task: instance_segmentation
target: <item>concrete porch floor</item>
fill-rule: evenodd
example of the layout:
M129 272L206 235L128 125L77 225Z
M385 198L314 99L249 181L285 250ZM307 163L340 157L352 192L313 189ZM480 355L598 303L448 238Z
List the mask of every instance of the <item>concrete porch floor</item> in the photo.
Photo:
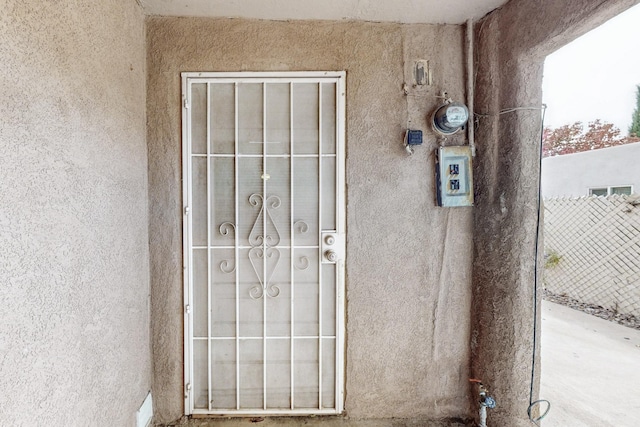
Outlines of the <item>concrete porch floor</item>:
M638 425L636 415L640 413L640 340L640 331L616 324L545 300L542 305L542 365L541 398L550 400L553 405L549 414L543 421L543 427L589 427L594 426L621 427ZM467 427L464 420L438 421L419 419L375 419L353 420L342 417L276 417L264 419L257 417L232 419L224 418L184 420L158 427L271 427L279 426L338 427Z
M352 420L342 417L274 417L266 418L256 417L248 418L235 418L231 419L225 418L192 419L170 424L157 426L158 427L256 427L306 426L311 427L317 426L326 427L467 427L473 424L462 421L436 421L420 419L376 419Z

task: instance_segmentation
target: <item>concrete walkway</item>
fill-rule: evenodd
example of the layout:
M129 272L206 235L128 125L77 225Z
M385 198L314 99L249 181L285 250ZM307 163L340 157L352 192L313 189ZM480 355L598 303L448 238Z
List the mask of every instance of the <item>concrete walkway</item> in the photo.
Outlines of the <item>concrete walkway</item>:
M542 305L542 361L541 398L551 400L552 410L542 422L542 427L640 427L640 331L623 326L545 300Z

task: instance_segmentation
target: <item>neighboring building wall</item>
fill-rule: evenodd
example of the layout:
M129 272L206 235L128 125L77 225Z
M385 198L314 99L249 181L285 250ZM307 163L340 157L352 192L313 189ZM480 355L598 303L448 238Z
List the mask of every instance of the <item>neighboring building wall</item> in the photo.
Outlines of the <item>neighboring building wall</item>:
M589 196L589 188L599 188L611 186L623 186L632 185L635 193L640 192L640 167L638 167L638 159L640 159L640 143L635 143L578 153L543 158L542 177L542 192L543 198L562 197L578 197Z
M476 25L477 42L476 57L476 96L475 111L480 114L477 132L478 150L475 165L476 206L474 210L473 306L471 354L472 376L483 380L498 401L498 407L489 413L489 425L520 427L532 425L526 416L530 398L537 399L540 370L539 362L535 372L532 397L529 395L532 376L532 364L534 324L541 322L539 309L534 323L534 284L540 138L542 97L541 90L543 63L545 56L633 5L639 0L545 0L533 2L526 0L512 0L503 7L489 14ZM522 108L503 114L499 112L512 108ZM541 273L543 261L536 265ZM543 274L538 275L539 287ZM541 249L536 256L542 259Z
M147 160L145 137L145 55L144 19L139 6L133 0L90 1L86 0L64 1L4 0L0 20L0 276L0 426L134 426L136 413L151 385L151 360L149 338L149 306Z
M472 240L471 223L473 208L442 209L435 206L434 156L437 143L427 124L427 115L441 102L435 97L445 88L456 100L464 100L463 28L458 26L410 25L345 22L273 22L235 19L155 18L148 18L148 124L151 232L152 298L152 324L155 362L154 389L159 419L166 421L183 415L183 354L181 162L181 132L180 71L254 71L347 70L347 312L346 411L353 418L420 417L436 418L465 417L469 414L468 387L471 261ZM412 88L411 63L418 59L428 59L434 72L434 85L423 89ZM402 145L406 125L425 130L426 142L409 158ZM463 135L448 139L449 144L463 143ZM403 82L409 83L410 96L403 95Z

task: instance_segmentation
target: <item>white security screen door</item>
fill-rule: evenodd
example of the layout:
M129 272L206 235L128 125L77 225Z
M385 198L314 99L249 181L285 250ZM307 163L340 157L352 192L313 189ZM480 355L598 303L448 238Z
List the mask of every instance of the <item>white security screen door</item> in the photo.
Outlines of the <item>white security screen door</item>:
M266 414L341 414L343 403L345 206L344 201L344 72L307 73L183 73L183 140L185 307L185 406L187 414L253 415Z

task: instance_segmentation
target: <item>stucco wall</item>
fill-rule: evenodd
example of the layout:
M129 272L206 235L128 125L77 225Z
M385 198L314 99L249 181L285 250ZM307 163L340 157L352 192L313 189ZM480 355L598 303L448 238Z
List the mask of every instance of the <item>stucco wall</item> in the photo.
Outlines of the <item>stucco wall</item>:
M619 146L578 153L550 157L543 159L542 170L542 194L544 198L559 197L581 197L588 196L590 188L605 188L609 186L632 186L634 193L640 191L640 170L637 166L637 160L640 156L640 142Z
M439 102L436 96L444 88L458 101L464 96L463 29L458 26L409 25L344 22L275 22L244 20L153 17L148 19L148 130L151 227L152 323L155 367L154 390L159 420L171 420L183 414L182 254L180 76L181 71L258 71L347 70L347 309L346 412L353 417L465 417L468 413L469 330L472 208L444 209L435 206L434 163L433 152L437 144L426 123L426 117ZM411 88L411 62L428 58L434 71L434 86L422 89ZM406 124L425 131L426 142L409 158L401 145ZM403 82L409 82L410 96L403 96ZM447 144L463 142L452 137Z
M95 1L75 0L48 2L32 0L4 0L0 14L0 303L0 422L4 426L135 426L135 413L151 386L151 362L149 338L149 305L147 163L145 136L145 55L144 18L138 5L132 0Z
M476 112L484 115L479 120L477 132L478 148L475 173L476 205L474 212L473 312L471 349L472 375L483 380L498 401L497 409L490 411L488 425L528 426L527 411L532 373L534 310L534 269L538 190L541 89L543 62L546 55L638 2L634 0L547 0L536 2L525 0L512 0L476 24L477 43L476 56ZM538 362L533 387L533 400L537 398L540 370ZM525 108L500 115L503 109Z

